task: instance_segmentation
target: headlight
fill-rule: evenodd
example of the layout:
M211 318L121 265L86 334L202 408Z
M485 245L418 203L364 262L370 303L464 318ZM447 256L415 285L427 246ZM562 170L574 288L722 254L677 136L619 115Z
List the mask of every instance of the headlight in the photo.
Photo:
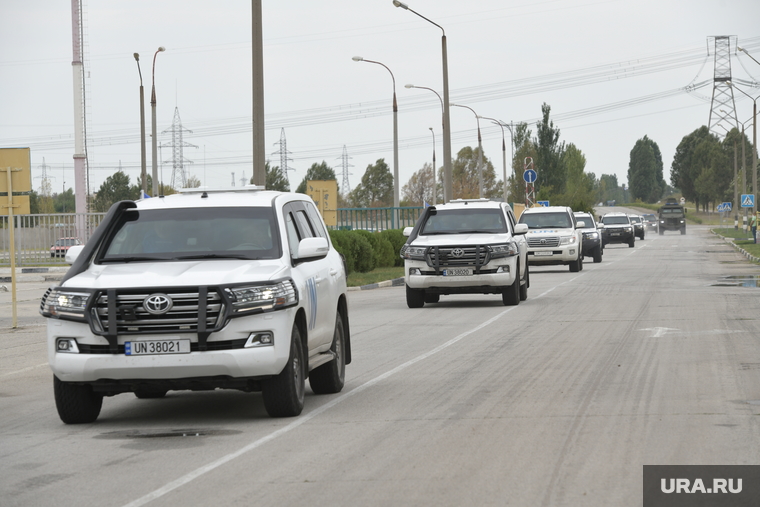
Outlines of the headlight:
M225 292L231 301L233 314L238 314L256 311L261 312L271 310L275 310L295 305L299 302L294 284L291 280L284 280L275 284L243 286L226 288Z
M598 239L599 234L596 232L592 232L584 235L584 237L586 237L590 239Z
M427 247L419 247L407 245L403 246L400 253L403 259L425 260L425 256L427 251Z
M518 255L519 250L515 242L508 242L510 243L489 246L491 258L498 258L511 256Z
M624 227L624 230L628 232L629 232L633 229L629 226L625 226L627 227Z
M84 292L57 287L49 289L42 298L40 308L40 312L43 316L61 318L67 318L84 321L85 312L89 298L91 294L88 292Z
M560 245L572 244L576 244L576 236L572 235L574 236L567 236L561 237Z

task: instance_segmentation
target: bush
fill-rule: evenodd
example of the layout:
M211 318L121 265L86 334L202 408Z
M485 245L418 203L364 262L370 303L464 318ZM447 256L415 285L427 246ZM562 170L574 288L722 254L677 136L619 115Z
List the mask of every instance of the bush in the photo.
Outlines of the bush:
M352 273L356 270L355 265L354 256L351 250L349 241L346 237L349 231L335 230L328 230L332 243L337 251L344 256L346 265L347 275Z
M402 229L390 229L379 232L379 236L386 239L392 246L395 266L403 266L404 264L403 260L400 256L400 249L405 244L407 239L403 234Z
M393 267L395 262L392 244L378 233L374 233L364 230L355 230L354 233L360 235L369 241L372 247L375 267Z

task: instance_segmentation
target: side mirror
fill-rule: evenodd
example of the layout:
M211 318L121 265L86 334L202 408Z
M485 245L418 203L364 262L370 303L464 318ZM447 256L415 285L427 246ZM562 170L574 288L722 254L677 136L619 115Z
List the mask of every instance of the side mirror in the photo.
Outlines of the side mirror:
M515 225L514 229L514 233L517 235L521 235L526 234L529 230L529 228L527 224L521 223L519 223Z
M298 245L297 258L299 260L307 260L321 258L325 257L329 251L329 245L327 239L322 237L315 237L313 238L306 238L300 241Z
M70 247L67 251L65 255L65 262L72 265L80 254L84 247L84 245L76 245Z
M597 229L601 230L602 229L604 228L604 224L599 222L597 224Z
M413 227L405 227L403 231L403 235L406 237L408 237L410 236L413 229Z
M586 225L585 221L581 220L576 223L576 228L582 228L586 227Z

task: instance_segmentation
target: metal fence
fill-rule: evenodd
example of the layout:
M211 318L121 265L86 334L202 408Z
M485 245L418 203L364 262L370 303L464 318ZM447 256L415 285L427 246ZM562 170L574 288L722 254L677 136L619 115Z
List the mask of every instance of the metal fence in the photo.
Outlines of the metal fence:
M47 265L65 265L65 260L63 256L56 256L51 254L51 248L59 238L78 238L83 244L87 241L104 217L106 213L93 213L79 214L52 214L18 215L13 217L15 247L16 256L15 263L17 267ZM9 216L0 216L0 267L10 267L10 243Z
M337 211L337 229L362 229L372 231L380 231L388 229L398 229L410 226L414 226L417 220L423 211L422 207L391 207L387 208L339 208Z
M78 238L83 244L87 241L101 222L106 213L91 213L79 214L70 214L48 214L18 215L13 217L16 258L15 263L17 267L48 265L65 265L65 257L51 254L51 248L59 238ZM414 226L423 209L422 207L391 207L387 208L342 208L337 210L337 229L362 229L372 231L378 231ZM0 267L10 267L10 251L9 216L0 216Z

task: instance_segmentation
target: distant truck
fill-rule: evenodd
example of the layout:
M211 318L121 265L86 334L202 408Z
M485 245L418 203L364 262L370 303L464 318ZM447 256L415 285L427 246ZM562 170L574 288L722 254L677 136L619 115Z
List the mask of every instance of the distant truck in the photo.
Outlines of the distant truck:
M686 224L685 219L686 209L674 198L668 198L663 206L659 207L659 234L663 235L666 230L675 231L680 231L682 235L686 233Z

